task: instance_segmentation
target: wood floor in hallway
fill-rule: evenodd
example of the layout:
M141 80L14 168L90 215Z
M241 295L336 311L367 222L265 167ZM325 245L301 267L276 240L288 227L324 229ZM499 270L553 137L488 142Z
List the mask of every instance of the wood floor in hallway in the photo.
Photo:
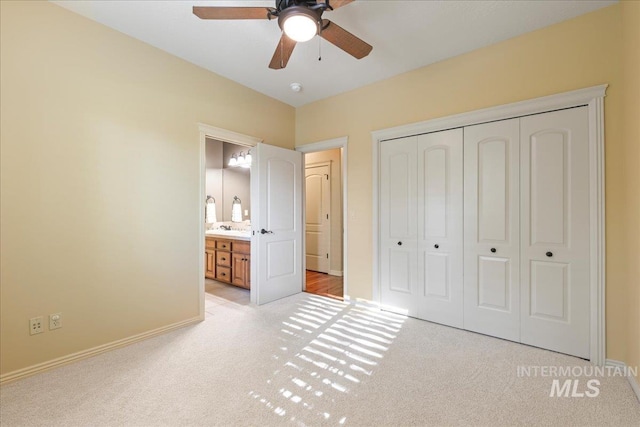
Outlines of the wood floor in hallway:
M334 276L309 270L306 270L306 292L338 299L342 300L344 295L343 288L343 277L339 276Z

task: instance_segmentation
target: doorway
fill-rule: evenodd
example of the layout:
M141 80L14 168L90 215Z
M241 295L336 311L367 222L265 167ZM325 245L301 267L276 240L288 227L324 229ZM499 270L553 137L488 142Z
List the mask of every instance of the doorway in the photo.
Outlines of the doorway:
M251 230L251 207L250 178L252 158L250 147L206 137L205 144L205 283L205 313L208 309L213 310L216 305L230 302L243 305L250 304L250 278L249 271L251 256L250 248Z
M335 140L327 141L296 148L304 153L305 185L305 221L304 225L305 245L305 291L312 293L342 300L347 296L345 280L346 264L346 235L345 231L346 193L346 137Z

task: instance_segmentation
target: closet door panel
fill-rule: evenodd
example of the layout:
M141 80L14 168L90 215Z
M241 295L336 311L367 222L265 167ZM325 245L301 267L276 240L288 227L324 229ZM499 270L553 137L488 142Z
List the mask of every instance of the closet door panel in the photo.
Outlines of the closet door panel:
M523 343L541 347L585 358L589 358L589 279L589 182L588 113L587 106L521 118L521 217L522 223L521 266L522 276L521 323Z
M450 278L451 274L449 265L450 255L446 254L435 254L424 251L422 254L424 258L418 262L422 262L424 282L424 292L423 296L428 299L433 298L449 302L451 295L451 282ZM429 317L429 312L428 308L421 305L420 316L425 319Z
M463 199L463 156L462 152L463 132L461 128L418 136L417 146L417 224L418 228L417 257L418 262L417 277L419 290L418 303L418 317L424 319L456 327L463 327L463 237L462 233L463 219L462 213Z
M464 128L464 328L470 330L515 341L520 341L519 246L519 118L497 122L472 126Z
M379 213L380 225L380 298L383 308L413 316L417 316L417 280L416 267L417 263L416 184L416 157L417 137L410 137L397 140L382 142L380 146L380 209Z
M510 287L510 271L511 267L509 259L505 258L478 256L478 282L477 286L478 290L478 307L509 312L511 308Z
M477 199L478 233L478 241L483 242L507 242L509 235L509 189L508 185L509 181L510 161L509 152L511 141L504 137L494 137L478 142L477 147L477 178L478 182Z

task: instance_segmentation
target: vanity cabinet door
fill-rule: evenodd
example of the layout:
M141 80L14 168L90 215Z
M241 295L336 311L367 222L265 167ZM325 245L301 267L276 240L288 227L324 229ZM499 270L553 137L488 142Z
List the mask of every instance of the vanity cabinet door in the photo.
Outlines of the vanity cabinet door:
M245 288L249 288L249 284L248 267L250 264L248 255L239 253L234 253L232 256L232 284Z
M205 250L205 278L216 279L216 252L213 250Z

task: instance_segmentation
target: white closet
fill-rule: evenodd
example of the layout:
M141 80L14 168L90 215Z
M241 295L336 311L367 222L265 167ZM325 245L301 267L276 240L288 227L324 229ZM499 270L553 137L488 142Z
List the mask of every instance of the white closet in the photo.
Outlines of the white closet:
M580 107L381 142L379 178L380 266L380 298L382 306L419 318L582 357L589 358L589 176L588 107Z

